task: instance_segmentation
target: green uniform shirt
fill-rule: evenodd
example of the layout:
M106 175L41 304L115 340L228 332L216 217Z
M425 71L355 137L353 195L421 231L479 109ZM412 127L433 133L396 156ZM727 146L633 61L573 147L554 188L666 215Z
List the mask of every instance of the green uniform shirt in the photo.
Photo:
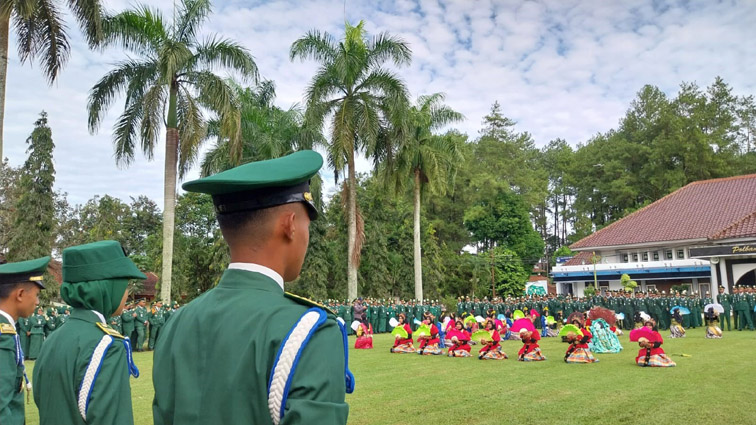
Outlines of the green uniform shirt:
M23 364L19 365L17 361L16 332L14 329L14 325L10 323L4 315L0 315L0 329L2 332L0 335L0 424L5 425L23 425L25 422L23 374L24 370Z
M50 335L42 348L34 369L33 390L35 403L39 407L40 425L75 425L96 424L133 425L133 418L127 356L125 348L120 338L115 337L104 358L90 395L86 423L82 418L78 408L78 391L95 349L105 334L96 324L100 320L94 312L87 310L75 309L64 327Z
M277 352L282 341L309 306L286 297L276 282L260 273L231 269L226 271L217 286L182 308L165 326L154 355L153 381L155 390L153 412L155 425L174 424L271 424L267 393L268 383ZM334 316L329 314L325 323L313 334L298 360L298 365L291 381L282 424L346 424L349 408L345 401L345 362L342 335ZM199 337L204 343L198 344Z

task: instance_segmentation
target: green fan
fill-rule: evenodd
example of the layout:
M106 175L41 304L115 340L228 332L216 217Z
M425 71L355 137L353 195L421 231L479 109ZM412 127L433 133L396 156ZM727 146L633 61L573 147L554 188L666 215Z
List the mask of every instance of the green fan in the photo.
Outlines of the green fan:
M555 318L552 316L547 316L546 319L546 323L549 325L555 324L556 322Z
M583 336L582 331L576 326L572 324L568 324L564 326L563 326L560 331L558 335L559 336L566 336L569 332L573 332L579 336Z
M520 319L525 317L525 316L524 312L518 309L519 310L515 310L512 315L512 319L515 320Z
M465 325L467 325L472 323L476 323L476 320L474 316L471 315L467 317L464 320Z
M471 340L476 342L482 340L486 342L488 342L492 340L492 338L489 332L490 331L482 330L478 330L471 335Z
M427 337L431 336L431 330L429 326L424 324L424 325L419 326L417 330L413 332L414 336L417 337Z
M396 337L397 336L398 336L405 339L408 338L408 334L406 330L401 326L397 326L392 330L391 334Z

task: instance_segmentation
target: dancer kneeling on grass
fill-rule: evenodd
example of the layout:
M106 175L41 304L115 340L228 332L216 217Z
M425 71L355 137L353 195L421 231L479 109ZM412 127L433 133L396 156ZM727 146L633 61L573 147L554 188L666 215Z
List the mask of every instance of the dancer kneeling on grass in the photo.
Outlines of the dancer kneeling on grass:
M451 335L450 339L451 343L448 353L448 357L470 357L471 346L469 345L470 335L464 328L464 324L461 320L457 320L455 324L455 328L447 333Z
M636 365L644 367L673 367L677 365L664 351L661 347L663 343L663 338L657 329L655 321L652 319L645 322L644 326L648 328L649 332L648 336L639 338L639 346L641 347L636 358Z
M489 319L485 321L485 327L484 332L488 333L489 337L481 340L480 341L483 346L480 350L478 358L482 360L498 360L507 359L508 357L501 347L500 342L501 338L499 332L497 331L493 320Z
M407 332L407 336L408 337L404 338L398 335L395 337L395 341L394 345L391 349L391 353L414 353L415 351L413 346L412 331L411 327L406 322L406 315L403 313L399 313L398 318L399 324L396 326L402 328Z
M356 331L357 338L356 339L354 349L373 349L373 332L372 327L367 321L363 319L360 323Z
M713 307L709 307L705 314L705 318L707 326L705 338L709 339L721 339L723 334L719 324L719 313L715 311Z
M430 327L430 335L418 337L419 348L416 352L421 355L438 355L442 354L442 350L439 346L440 339L439 336L439 329L434 323L433 317L428 311L424 315L423 325Z
M584 324L583 315L582 313L574 313L570 318L572 324L579 328L582 335L572 332L568 332L566 340L570 345L566 352L564 359L566 363L594 363L600 361L592 355L588 344L592 338L592 334L591 333Z
M670 334L670 338L681 338L685 337L685 330L682 325L683 321L682 316L679 309L674 309L672 319L671 317Z
M537 342L540 338L538 331L530 331L523 329L518 333L523 343L523 347L518 351L518 361L541 361L546 360L546 357L542 355L540 348Z

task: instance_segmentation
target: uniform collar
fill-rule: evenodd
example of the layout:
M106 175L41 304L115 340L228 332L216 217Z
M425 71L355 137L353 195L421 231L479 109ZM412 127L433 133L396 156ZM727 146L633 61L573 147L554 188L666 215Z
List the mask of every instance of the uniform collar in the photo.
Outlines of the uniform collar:
M16 329L15 326L15 320L6 312L2 310L0 310L0 315L1 315L7 319L9 324L10 324L14 327L14 331Z
M228 269L244 270L246 271L259 273L264 275L275 281L283 292L284 288L284 281L282 276L275 271L267 267L258 264L252 263L246 263L236 262L229 264Z
M104 316L100 313L94 310L80 309L75 309L70 315L70 319L78 319L94 323L99 322L104 324L108 322L106 322Z

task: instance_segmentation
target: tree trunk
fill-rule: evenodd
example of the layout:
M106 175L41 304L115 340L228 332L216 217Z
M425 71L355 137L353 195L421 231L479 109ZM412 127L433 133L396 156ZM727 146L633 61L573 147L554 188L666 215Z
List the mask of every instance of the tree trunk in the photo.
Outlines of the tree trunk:
M357 297L358 281L358 258L359 254L356 251L357 226L356 207L356 181L354 151L351 150L348 160L348 204L348 298L349 303Z
M0 163L2 163L4 158L3 153L3 139L4 117L5 106L6 88L8 65L9 28L10 18L10 14L6 17L0 16Z
M413 232L414 246L414 269L415 291L415 299L422 301L423 299L422 269L421 252L420 219L421 199L421 192L420 171L415 169L414 176L414 228Z
M171 290L172 268L176 191L178 148L179 138L177 118L177 106L176 102L177 92L177 87L175 83L171 87L170 94L166 134L166 147L164 171L164 198L163 221L163 245L162 268L160 299L165 303L171 303Z

